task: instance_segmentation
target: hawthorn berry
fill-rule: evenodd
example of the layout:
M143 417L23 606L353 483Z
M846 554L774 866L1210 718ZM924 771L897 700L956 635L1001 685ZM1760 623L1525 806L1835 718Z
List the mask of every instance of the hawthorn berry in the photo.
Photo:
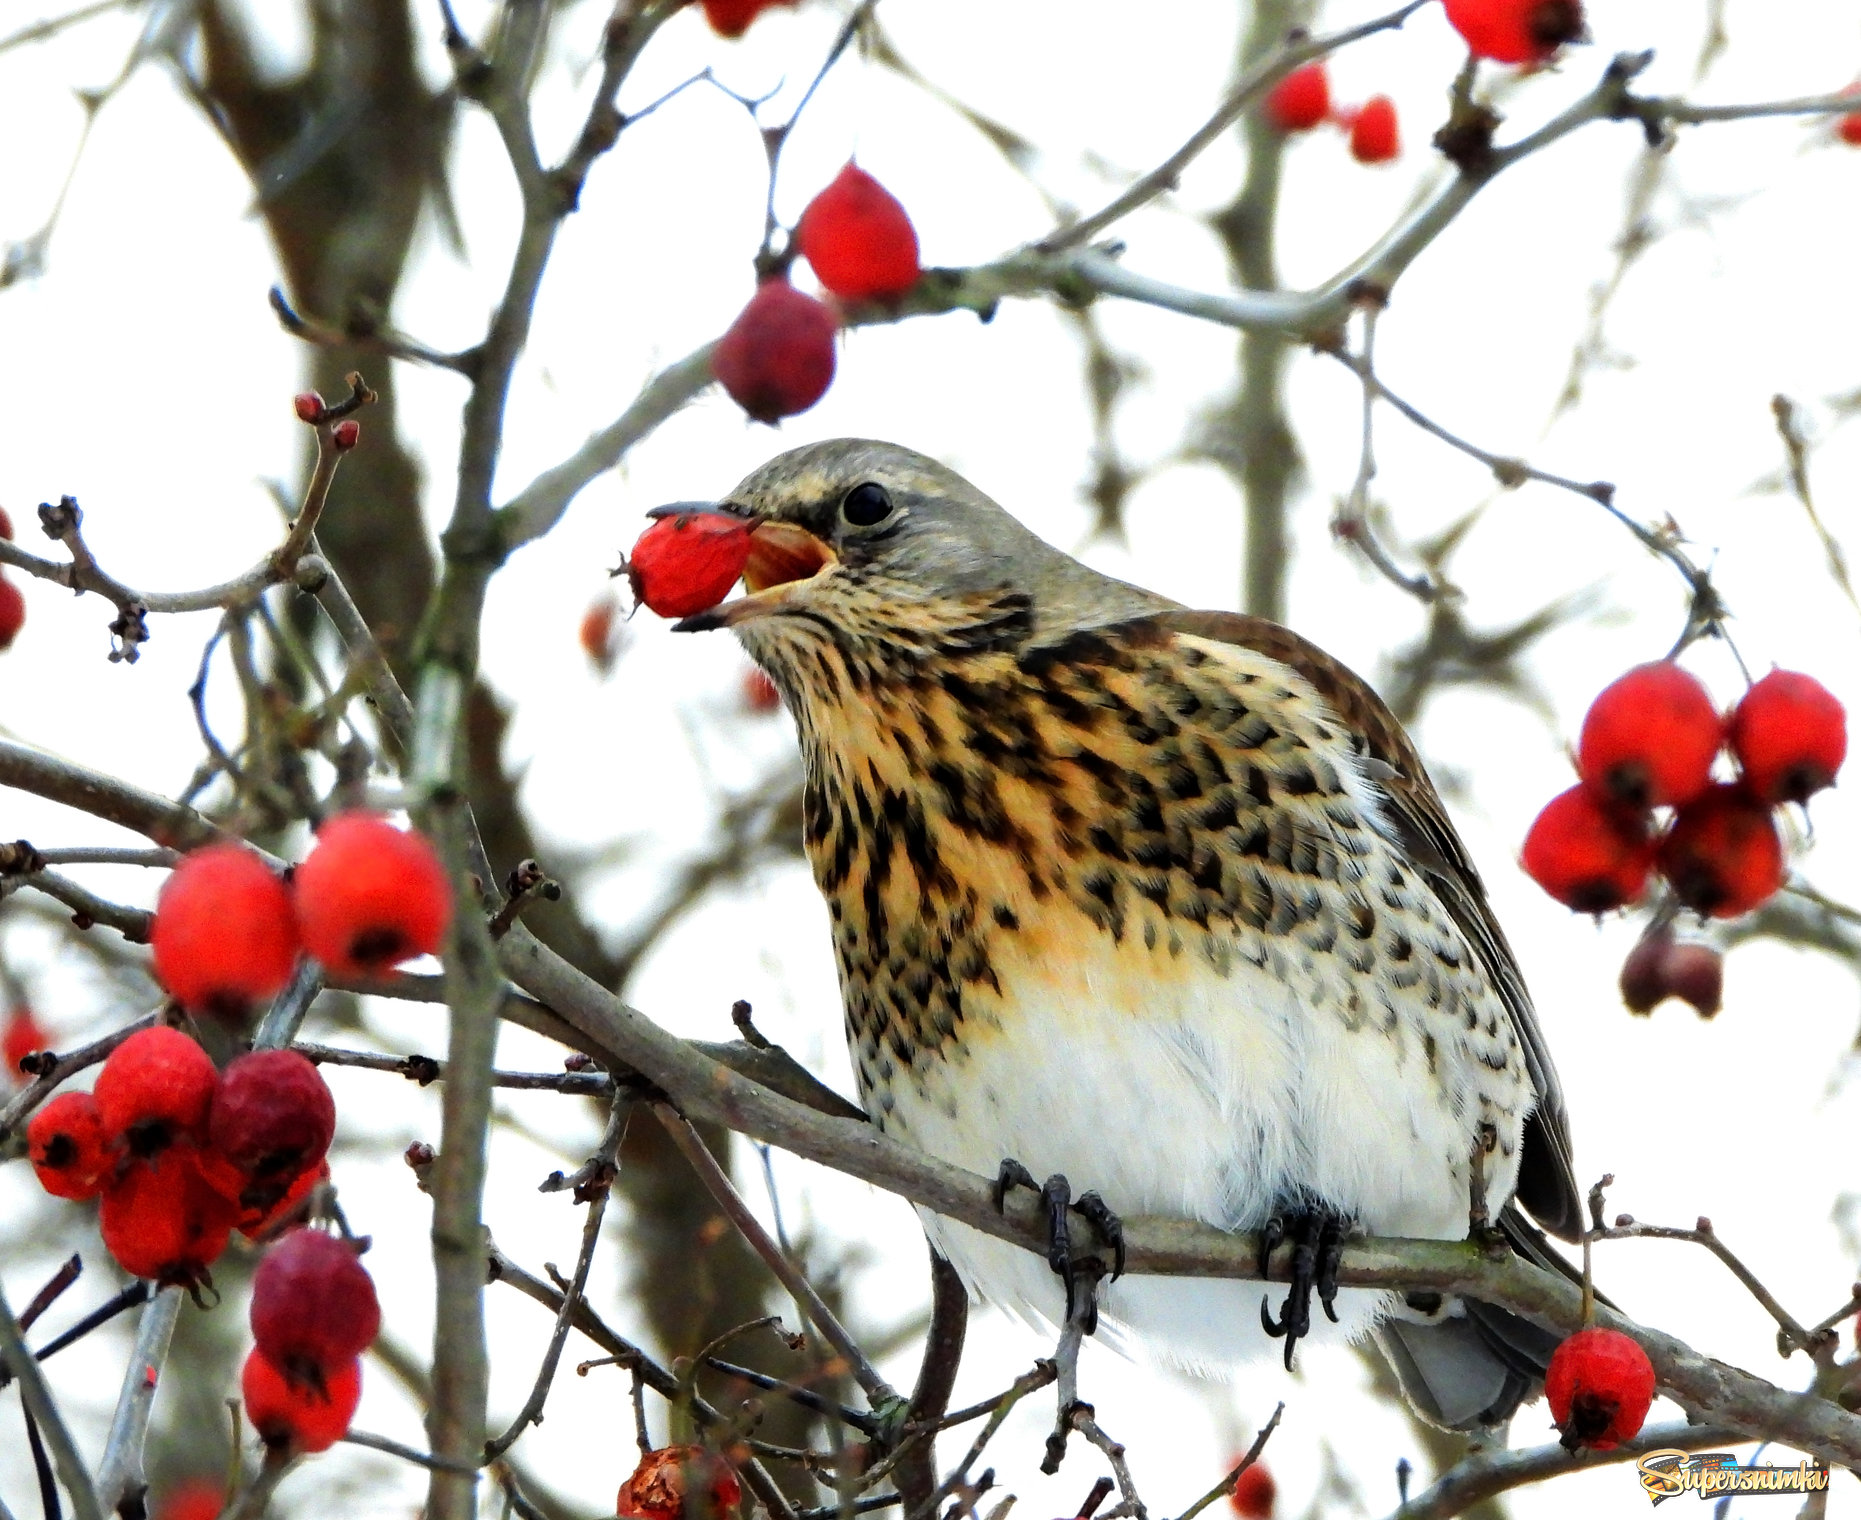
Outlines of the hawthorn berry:
M9 515L4 508L0 508L0 538L11 541L14 537L13 526Z
M1635 900L1641 894L1653 862L1654 851L1641 818L1601 802L1580 784L1554 798L1540 813L1529 830L1521 852L1524 869L1551 897L1576 911L1595 914L1611 911Z
M1306 131L1319 126L1331 112L1331 101L1328 74L1323 60L1316 60L1292 71L1276 84L1266 98L1264 108L1268 121L1283 134Z
M1229 1503L1234 1512L1244 1520L1271 1520L1277 1496L1277 1484L1267 1466L1257 1461L1239 1474L1229 1492Z
M32 1166L46 1193L80 1202L95 1197L114 1168L115 1156L93 1097L87 1092L68 1092L55 1096L34 1114L27 1127L28 1151Z
M1861 147L1861 112L1853 112L1840 117L1837 128L1837 134L1842 141L1851 146Z
M729 395L755 420L774 425L780 418L806 411L822 398L833 380L836 364L835 339L839 324L833 312L820 301L795 289L784 276L768 277L716 345L711 371Z
M1388 95L1377 95L1368 100L1355 114L1351 122L1349 142L1352 155L1361 163L1379 164L1395 160L1400 155L1400 130L1394 101Z
M699 1520L699 1516L687 1513L687 1497L696 1487L705 1499L705 1514L713 1520L723 1520L741 1502L741 1484L727 1461L719 1455L693 1445L671 1445L646 1454L618 1492L616 1514L619 1520Z
M845 301L896 298L916 283L921 273L918 238L905 207L875 178L850 160L834 180L808 203L796 228L796 243L824 287Z
M663 516L651 524L635 544L627 560L627 573L635 598L664 617L684 617L717 605L740 577L748 561L752 524L742 517L715 511L694 511Z
M793 6L797 0L702 0L702 8L708 23L718 35L733 39L742 35L761 12L779 4Z
M208 1268L225 1251L238 1209L209 1184L201 1170L198 1153L191 1145L175 1145L152 1157L131 1159L103 1190L99 1218L102 1241L120 1267L129 1274L165 1285L193 1286L211 1281Z
M240 1171L247 1184L237 1196L245 1206L266 1209L286 1194L301 1175L318 1167L327 1152L335 1131L335 1102L317 1066L296 1051L272 1049L248 1052L229 1063L214 1092L207 1131L213 1150Z
M612 596L604 594L592 603L584 613L578 628L578 640L587 656L601 674L606 675L612 668L618 653L617 621L618 607Z
M753 667L744 674L742 682L742 699L744 707L752 714L761 715L772 714L780 710L782 703L781 695L772 679L759 668Z
M1722 1007L1723 979L1722 957L1714 947L1698 942L1677 942L1665 927L1645 936L1626 956L1619 977L1619 988L1625 1007L1632 1013L1647 1014L1669 997L1676 997L1691 1005L1702 1019L1714 1016Z
M238 1227L240 1233L250 1240L266 1241L296 1216L300 1207L319 1183L328 1181L332 1173L326 1158L314 1167L308 1168L292 1181L285 1193L268 1210L248 1209L242 1212Z
M36 1020L29 1006L22 1004L12 1010L0 1035L0 1060L4 1061L8 1076L16 1082L23 1074L23 1063L29 1056L50 1047L50 1038Z
M1477 56L1508 64L1538 63L1549 59L1565 44L1582 40L1587 35L1580 0L1444 0L1447 18Z
M420 833L401 830L376 814L353 810L325 821L309 856L295 871L292 892L299 932L305 948L330 971L344 976L384 973L404 961L439 950L452 913L452 894L444 867L430 842Z
M287 983L298 955L298 936L289 891L259 856L245 846L223 841L189 853L172 872L158 898L151 936L155 973L164 986L190 1011L213 1013L236 1022L244 1019L254 1004L270 998Z
M159 1025L133 1033L105 1059L93 1092L108 1140L125 1140L131 1155L150 1158L183 1138L197 1141L205 1137L208 1116L219 1074L201 1045L178 1030Z
M255 1347L244 1363L241 1384L247 1418L268 1448L302 1455L325 1451L347 1433L360 1399L361 1365L358 1355L324 1370L320 1383L314 1386L290 1380Z
M1839 700L1811 676L1776 669L1751 686L1729 720L1729 742L1747 788L1766 804L1803 803L1813 794L1832 785L1847 752L1845 711Z
M226 1496L223 1484L203 1478L188 1479L168 1492L151 1510L151 1520L216 1520L226 1507Z
M1583 1447L1607 1451L1640 1432L1655 1393L1655 1374L1647 1355L1635 1340L1618 1330L1591 1327L1577 1332L1562 1342L1554 1352L1545 1379L1545 1394L1564 1446L1573 1451Z
M380 1329L380 1310L374 1285L351 1243L318 1230L302 1228L291 1230L267 1250L254 1273L249 1318L257 1348L289 1379L313 1382L367 1348Z
M1783 885L1784 871L1783 845L1770 810L1740 785L1719 783L1677 811L1671 827L1659 845L1657 866L1682 904L1704 915L1727 918L1739 916L1763 903Z
M0 652L9 649L24 624L26 608L23 593L11 580L0 573Z
M1710 782L1711 767L1724 739L1723 724L1706 690L1696 678L1669 660L1636 666L1608 686L1593 701L1584 719L1578 746L1578 773L1600 798L1632 808L1682 805L1700 795Z

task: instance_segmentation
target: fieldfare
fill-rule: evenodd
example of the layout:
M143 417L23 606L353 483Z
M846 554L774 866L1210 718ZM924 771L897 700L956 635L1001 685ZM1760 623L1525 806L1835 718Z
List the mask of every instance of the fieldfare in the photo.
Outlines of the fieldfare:
M753 521L746 596L683 620L685 630L730 627L786 698L805 758L805 847L831 915L850 1044L864 1105L885 1133L984 1175L1044 1184L1064 1286L1035 1255L928 1214L926 1232L977 1295L1037 1321L1062 1321L1073 1299L1069 1180L1092 1190L1075 1205L1114 1246L1117 1215L1172 1215L1290 1243L1292 1290L1270 1314L1255 1283L1131 1276L1090 1286L1111 1337L1192 1368L1217 1369L1313 1332L1312 1294L1345 1335L1375 1329L1413 1405L1436 1423L1467 1429L1508 1418L1548 1359L1555 1338L1492 1306L1434 1295L1337 1289L1337 1250L1346 1233L1466 1239L1477 1177L1487 1213L1521 1251L1554 1261L1521 1209L1566 1240L1583 1228L1561 1093L1520 974L1474 869L1408 736L1364 681L1293 632L1260 618L1196 611L1096 572L1037 538L979 490L929 458L886 443L837 439L780 455L709 508Z

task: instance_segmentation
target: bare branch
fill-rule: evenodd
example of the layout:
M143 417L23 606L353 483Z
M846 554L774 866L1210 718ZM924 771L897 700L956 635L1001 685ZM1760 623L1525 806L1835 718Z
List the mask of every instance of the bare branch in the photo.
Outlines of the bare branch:
M38 1363L25 1344L20 1326L4 1296L0 1291L0 1358L19 1382L25 1406L51 1446L51 1456L59 1478L71 1499L78 1520L103 1520L104 1512L72 1437L61 1416Z

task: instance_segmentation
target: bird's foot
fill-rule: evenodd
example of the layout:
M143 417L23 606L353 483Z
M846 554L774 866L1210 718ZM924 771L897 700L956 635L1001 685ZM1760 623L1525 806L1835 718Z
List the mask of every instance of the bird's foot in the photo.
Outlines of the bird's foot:
M1310 1307L1314 1289L1329 1320L1339 1322L1334 1306L1344 1240L1352 1225L1347 1216L1323 1203L1280 1212L1269 1218L1261 1232L1260 1266L1263 1276L1268 1275L1271 1252L1288 1238L1293 1242L1288 1292L1277 1320L1269 1313L1267 1297L1263 1296L1261 1311L1262 1327L1269 1336L1286 1339L1284 1363L1290 1372L1297 1341L1311 1331Z
M1075 1252L1070 1214L1076 1212L1093 1228L1103 1245L1112 1252L1111 1276L1114 1281L1125 1270L1125 1242L1121 1221L1094 1190L1073 1198L1068 1178L1056 1173L1041 1183L1018 1161L1008 1157L1001 1162L994 1187L994 1201L998 1210L1002 1209L1009 1189L1020 1185L1041 1196L1048 1220L1048 1263L1066 1286L1066 1322L1071 1323L1078 1314L1085 1334L1096 1332L1096 1282L1106 1271L1096 1254Z

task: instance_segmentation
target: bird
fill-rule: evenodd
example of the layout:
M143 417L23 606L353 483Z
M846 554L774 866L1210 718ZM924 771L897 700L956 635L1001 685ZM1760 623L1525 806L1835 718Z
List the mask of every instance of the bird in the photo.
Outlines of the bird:
M1494 1306L1441 1294L1339 1288L1339 1251L1350 1233L1464 1240L1477 1216L1532 1259L1561 1263L1542 1232L1573 1241L1584 1227L1561 1088L1523 980L1477 873L1409 736L1365 680L1288 628L1254 616L1196 610L1098 572L1042 540L974 485L932 458L880 440L834 439L783 452L718 499L656 510L722 512L750 523L743 594L679 621L682 632L730 629L793 713L803 760L803 842L829 915L858 1094L877 1128L944 1161L1042 1192L1054 1244L1048 1259L920 1209L927 1234L975 1296L1049 1329L1076 1314L1129 1354L1217 1376L1301 1341L1376 1336L1414 1410L1438 1426L1472 1431L1503 1423L1536 1388L1556 1337ZM1145 1213L1260 1234L1262 1262L1288 1241L1291 1283L1276 1312L1252 1282L1122 1275L1120 1218Z

